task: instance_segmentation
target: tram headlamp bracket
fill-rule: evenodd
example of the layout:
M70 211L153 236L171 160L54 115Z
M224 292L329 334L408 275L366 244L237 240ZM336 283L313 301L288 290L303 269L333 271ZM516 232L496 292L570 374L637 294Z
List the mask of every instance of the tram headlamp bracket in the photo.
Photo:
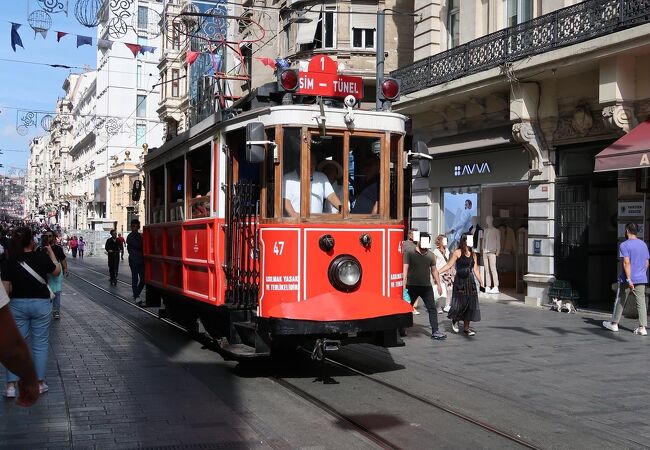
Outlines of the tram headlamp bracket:
M361 265L358 260L353 256L346 253L335 258L330 264L328 271L328 278L333 287L343 292L351 292L356 290L360 285L362 277L362 270Z

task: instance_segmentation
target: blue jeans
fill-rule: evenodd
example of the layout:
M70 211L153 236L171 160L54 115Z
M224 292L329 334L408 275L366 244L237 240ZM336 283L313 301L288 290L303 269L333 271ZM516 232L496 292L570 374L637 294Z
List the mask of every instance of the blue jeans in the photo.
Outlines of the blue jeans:
M132 289L134 298L139 298L140 295L145 285L144 275L145 271L144 264L135 262L129 261L129 265L131 270L132 276Z
M55 298L53 300L52 310L60 313L61 297L62 292L60 291L57 292L54 292L55 296Z
M19 299L11 299L9 305L16 324L21 334L27 341L31 348L32 356L36 371L39 380L44 380L46 371L49 342L49 330L51 321L52 309L52 302L48 299L29 299L21 298ZM19 377L7 370L7 382L16 382Z

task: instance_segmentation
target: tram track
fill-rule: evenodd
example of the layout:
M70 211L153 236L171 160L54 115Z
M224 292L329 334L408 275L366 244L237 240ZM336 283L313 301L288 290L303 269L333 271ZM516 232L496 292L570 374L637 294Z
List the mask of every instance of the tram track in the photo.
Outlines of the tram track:
M445 404L414 393L334 359L326 356L324 363L348 372L385 388L395 393L452 416L463 421L524 448L536 450L542 450L542 448L518 436L452 408ZM265 378L312 405L334 419L345 424L351 430L380 448L387 449L401 449L399 445L387 439L331 404L318 398L296 384L283 377L269 376ZM202 337L193 332L170 320L162 317L143 307L138 306L128 299L75 273L70 273L76 278L98 290L113 297L130 306L185 333L190 337L216 352L216 347L207 336ZM154 338L147 330L122 313L100 301L96 301L91 298L93 302L116 315L140 332L152 339ZM105 273L93 269L84 264L78 264L85 270L106 277ZM118 278L118 282L130 287L130 284ZM306 349L302 349L305 354L310 355L310 351Z

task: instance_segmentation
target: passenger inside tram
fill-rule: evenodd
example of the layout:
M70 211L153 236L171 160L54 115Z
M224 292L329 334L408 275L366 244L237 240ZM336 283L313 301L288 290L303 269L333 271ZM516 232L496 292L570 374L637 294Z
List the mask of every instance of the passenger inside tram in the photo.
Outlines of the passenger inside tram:
M378 214L379 186L380 162L379 158L373 154L369 154L361 166L362 181L363 186L359 194L356 198L354 205L351 212L354 214Z
M323 173L315 170L318 162L314 154L310 162L310 181L311 185L310 206L310 213L317 214L329 213L329 207L325 210L325 203L326 201L335 208L339 213L342 204L327 176ZM295 169L286 174L284 179L283 202L285 217L300 217L300 176L297 170Z

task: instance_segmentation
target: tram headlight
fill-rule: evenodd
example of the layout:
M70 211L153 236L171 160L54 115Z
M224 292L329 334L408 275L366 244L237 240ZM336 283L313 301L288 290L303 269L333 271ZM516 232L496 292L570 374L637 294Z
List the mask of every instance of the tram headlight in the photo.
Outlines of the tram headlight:
M328 274L330 283L337 289L344 292L351 292L358 288L360 284L362 276L362 269L358 260L353 255L340 255L332 261L329 267Z

